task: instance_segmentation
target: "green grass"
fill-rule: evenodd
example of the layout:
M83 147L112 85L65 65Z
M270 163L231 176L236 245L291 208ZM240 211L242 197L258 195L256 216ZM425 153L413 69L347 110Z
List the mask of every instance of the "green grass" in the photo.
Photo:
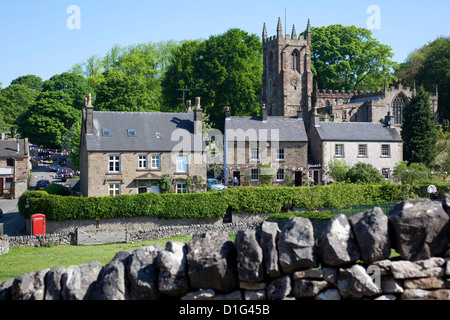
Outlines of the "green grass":
M33 272L38 270L60 266L69 267L69 266L78 265L91 261L98 261L104 265L111 261L117 252L122 251L132 251L138 248L153 244L159 244L164 248L167 241L174 241L187 242L192 238L189 236L179 236L172 238L130 243L119 243L99 245L81 246L64 245L37 247L10 247L9 253L0 256L0 282L10 279L29 272Z

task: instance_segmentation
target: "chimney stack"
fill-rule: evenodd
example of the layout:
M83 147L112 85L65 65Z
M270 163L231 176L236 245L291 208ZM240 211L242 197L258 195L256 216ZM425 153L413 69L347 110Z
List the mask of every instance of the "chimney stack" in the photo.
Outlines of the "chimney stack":
M202 133L202 110L200 104L200 97L196 97L195 100L194 119L194 134L197 135L201 135Z
M93 109L91 97L91 96L90 92L87 97L84 100L86 116L86 134L93 134Z
M301 107L300 105L297 111L297 118L299 119L303 119L303 110L302 112Z
M266 122L267 120L267 110L265 104L262 104L261 111L262 121Z
M230 119L231 115L230 108L228 105L225 109L225 120Z

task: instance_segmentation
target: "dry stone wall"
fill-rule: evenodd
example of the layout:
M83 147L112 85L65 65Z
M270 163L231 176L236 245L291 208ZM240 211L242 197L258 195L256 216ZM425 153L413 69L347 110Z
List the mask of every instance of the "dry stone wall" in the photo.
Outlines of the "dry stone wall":
M71 268L59 267L28 273L6 281L0 284L0 299L27 300L141 300L170 299L193 300L293 300L306 299L329 300L364 299L391 300L397 299L412 300L417 299L450 300L450 252L449 248L450 226L450 194L446 194L442 203L425 199L407 200L395 206L387 216L378 208L347 218L343 215L336 215L330 222L316 243L313 227L309 219L293 217L281 228L274 222L263 222L260 229L239 230L233 243L224 230L212 230L193 236L189 243L168 242L164 248L157 244L130 251L119 252L105 267L98 262L90 262ZM392 247L398 252L400 256L390 257Z

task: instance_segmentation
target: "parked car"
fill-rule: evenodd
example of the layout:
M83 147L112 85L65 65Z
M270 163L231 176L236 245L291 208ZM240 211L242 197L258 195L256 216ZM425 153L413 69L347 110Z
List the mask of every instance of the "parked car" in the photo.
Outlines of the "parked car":
M44 189L46 187L50 185L50 184L49 180L39 180L36 185L36 190Z
M218 191L220 191L226 189L226 186L225 186L218 180L214 178L208 178L207 181L207 188L208 190L215 189Z

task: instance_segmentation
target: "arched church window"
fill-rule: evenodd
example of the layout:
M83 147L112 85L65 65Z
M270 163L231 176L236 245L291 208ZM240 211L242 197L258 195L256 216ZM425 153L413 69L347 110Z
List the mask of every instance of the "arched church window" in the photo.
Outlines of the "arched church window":
M404 95L400 93L394 99L392 103L392 106L394 118L394 124L402 124L403 118L403 108L405 107L406 103L406 99Z
M291 56L292 56L292 69L297 71L300 72L299 53L297 50L294 50Z

